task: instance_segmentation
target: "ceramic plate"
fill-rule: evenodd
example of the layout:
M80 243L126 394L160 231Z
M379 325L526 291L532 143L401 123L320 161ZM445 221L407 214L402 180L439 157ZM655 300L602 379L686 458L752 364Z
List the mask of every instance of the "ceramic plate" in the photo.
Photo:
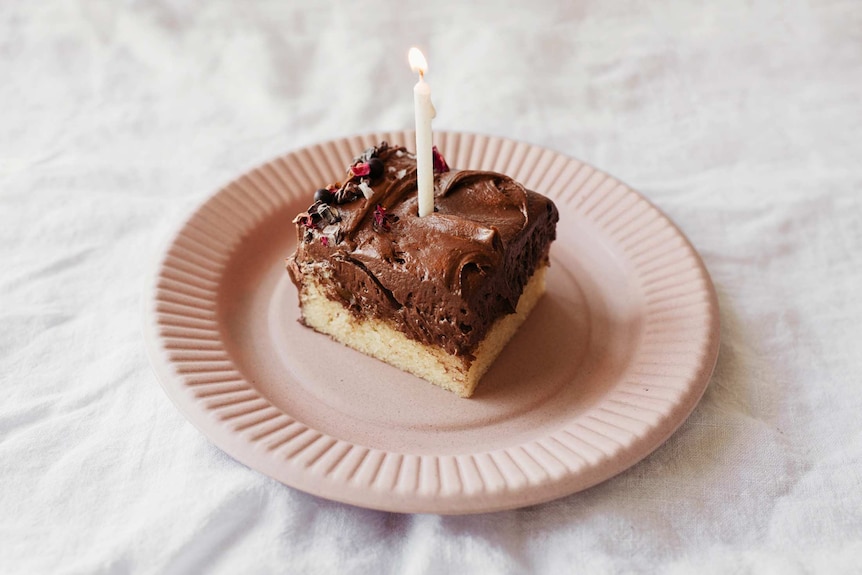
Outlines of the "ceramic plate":
M462 399L300 326L296 293L283 264L295 247L294 215L309 206L314 189L342 177L353 156L381 140L413 147L413 132L370 134L331 141L289 153L243 175L210 197L181 227L161 259L145 314L145 335L152 364L163 387L182 413L215 444L239 461L290 486L326 498L370 508L403 512L472 513L520 507L572 494L620 473L661 445L692 411L708 383L718 352L718 310L713 285L697 253L669 219L634 190L590 166L550 150L501 138L459 133L435 133L435 140L451 166L502 171L554 200L560 211L557 241L552 245L547 294L469 399Z

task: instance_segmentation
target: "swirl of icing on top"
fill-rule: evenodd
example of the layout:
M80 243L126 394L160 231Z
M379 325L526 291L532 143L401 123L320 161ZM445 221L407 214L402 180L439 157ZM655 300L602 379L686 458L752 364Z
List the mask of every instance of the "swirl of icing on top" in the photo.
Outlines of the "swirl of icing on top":
M419 340L436 337L428 334L439 333L444 345L454 353L469 354L493 319L514 310L524 285L538 264L547 260L547 248L553 237L558 214L551 200L527 190L512 178L495 172L475 170L454 170L434 175L435 212L419 218L415 156L403 149L380 145L373 155L384 163L383 175L362 180L371 190L370 196L341 194L349 200L330 206L333 216L316 204L297 218L299 246L288 267L297 282L301 265L318 265L322 272L342 278L342 289L333 295L358 312L371 307ZM322 213L326 221L318 220L316 225L304 224L309 213ZM340 186L342 192L360 184L354 179ZM416 331L430 312L436 319ZM374 225L382 213L388 218L386 226ZM363 157L366 162L371 155L368 151Z
M396 251L409 252L416 257L406 258L421 278L435 276L443 280L449 289L460 293L464 287L465 271L474 269L484 274L499 264L506 245L528 225L530 216L527 207L527 192L524 187L507 176L495 172L474 170L455 170L435 175L435 212L421 218L417 215L417 185L415 157L398 148L394 148L381 155L386 167L385 177L371 184L373 192L370 199L360 198L339 207L341 217L340 228L343 235L343 251L358 252L360 259L373 263L375 250L385 261L393 256L378 236L390 236ZM387 213L397 217L389 232L381 234L373 229L371 223L376 206L382 206ZM369 243L377 249L369 251Z

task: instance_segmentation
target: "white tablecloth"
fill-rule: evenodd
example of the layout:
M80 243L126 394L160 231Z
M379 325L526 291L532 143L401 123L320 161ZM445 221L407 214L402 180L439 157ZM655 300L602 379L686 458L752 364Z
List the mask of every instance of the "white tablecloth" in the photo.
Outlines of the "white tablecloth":
M862 569L862 161L862 7L853 1L531 2L478 6L465 2L329 2L57 1L3 0L0 8L0 573L559 573L563 572L848 573ZM543 505L505 513L458 517L388 514L337 504L295 491L237 463L209 443L171 404L149 369L140 333L142 291L167 236L198 202L226 182L260 162L300 146L349 134L412 127L412 76L405 52L414 43L429 56L438 129L491 133L542 145L578 157L626 181L656 203L685 231L706 261L720 295L722 347L716 372L701 404L675 435L645 461L595 488Z

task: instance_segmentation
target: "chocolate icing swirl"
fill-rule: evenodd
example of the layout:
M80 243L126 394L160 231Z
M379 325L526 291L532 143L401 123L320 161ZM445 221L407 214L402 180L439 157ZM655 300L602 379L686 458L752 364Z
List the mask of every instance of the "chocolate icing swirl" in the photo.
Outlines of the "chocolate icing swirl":
M435 213L419 218L415 157L403 148L393 148L383 144L359 158L364 161L375 156L384 163L383 174L375 180L364 178L372 193L370 199L349 192L358 185L356 176L351 177L332 195L347 200L343 204L326 206L332 213L311 217L322 210L319 202L297 217L298 249L287 263L292 278L299 288L305 274L318 274L330 278L328 296L348 306L354 313L388 320L408 336L427 344L442 345L451 353L470 357L496 318L514 311L522 290L535 269L547 261L548 247L554 238L558 212L552 201L523 187L507 176L489 171L455 170L435 175ZM387 226L375 225L375 213L379 221L385 215Z

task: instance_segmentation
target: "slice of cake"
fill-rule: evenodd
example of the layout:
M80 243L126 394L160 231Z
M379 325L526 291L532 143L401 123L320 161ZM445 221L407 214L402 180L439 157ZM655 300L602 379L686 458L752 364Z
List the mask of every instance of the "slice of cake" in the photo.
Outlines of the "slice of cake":
M550 200L504 175L488 171L450 170L435 148L435 213L419 218L415 156L403 149L383 143L362 153L347 171L346 181L315 192L314 203L296 218L298 249L287 261L288 272L298 289L302 323L368 355L373 356L467 398L542 295L550 245L555 237L558 210Z

